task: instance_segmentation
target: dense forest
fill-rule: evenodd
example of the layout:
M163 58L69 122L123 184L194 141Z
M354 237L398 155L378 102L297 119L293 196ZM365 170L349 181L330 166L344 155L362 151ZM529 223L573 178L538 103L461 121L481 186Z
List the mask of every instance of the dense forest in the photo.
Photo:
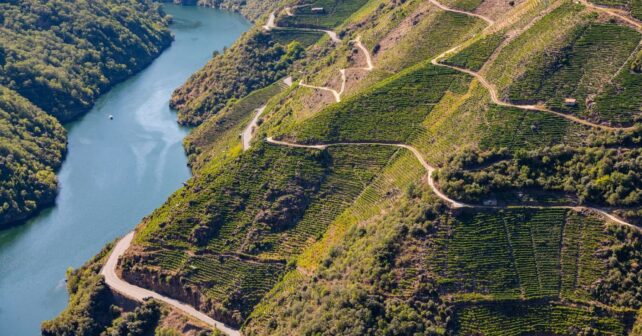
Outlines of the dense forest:
M107 1L69 1L19 1L0 4L0 44L2 48L0 83L14 90L48 113L62 121L66 121L88 110L98 96L115 83L121 81L142 68L171 43L171 36L162 12L148 0L129 0Z
M56 192L57 184L54 170L60 166L66 147L66 132L56 120L21 96L7 88L0 86L0 222L0 226L13 220L23 219L38 208L53 203Z
M66 148L66 133L60 124L88 111L98 97L113 85L145 67L172 42L172 37L167 27L168 21L158 6L147 0L47 1L0 1L0 126L0 146L3 152L0 168L0 227L22 219L54 201L57 188L55 170L59 167Z

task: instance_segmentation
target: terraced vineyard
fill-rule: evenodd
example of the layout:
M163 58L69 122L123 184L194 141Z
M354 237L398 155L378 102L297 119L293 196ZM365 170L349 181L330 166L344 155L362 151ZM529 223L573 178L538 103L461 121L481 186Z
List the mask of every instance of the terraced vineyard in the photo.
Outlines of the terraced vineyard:
M341 0L314 0L305 2L306 6L296 8L292 8L294 16L285 16L278 20L278 26L287 27L301 27L312 28L331 29L339 25L343 22L351 15L368 2L367 0L353 0L349 1ZM312 8L321 8L321 10L313 12Z
M642 108L642 71L633 71L633 60L630 60L605 88L601 94L596 97L594 107L590 110L594 113L602 120L609 120L617 124L622 124L626 125L638 121ZM638 59L642 55L638 52Z
M243 154L224 168L217 166L204 173L189 185L172 196L167 204L158 210L144 222L136 238L136 243L152 252L149 261L142 264L134 254L124 263L130 267L161 267L199 288L209 288L203 293L215 302L223 302L226 310L246 316L257 302L274 284L284 269L286 260L300 253L305 246L322 236L329 225L366 187L386 164L396 149L379 146L366 148L338 147L322 151L285 148L262 144ZM197 255L174 252L178 246Z
M639 0L593 0L590 2L600 5L611 7L620 8L629 12L631 16L639 20L642 20L642 2Z
M559 50L539 55L528 67L526 71L509 89L510 101L518 103L530 103L543 102L554 110L578 114L586 117L590 117L592 101L590 97L600 93L602 89L626 62L640 41L640 36L636 31L622 25L593 23L586 25L581 25L575 28L562 44ZM574 99L572 103L565 102L568 99ZM622 71L628 72L626 68Z
M443 285L451 291L469 294L456 294L463 299L477 295L487 299L551 298L584 299L589 297L589 287L600 275L605 273L605 264L597 259L597 247L608 238L601 222L565 209L524 209L517 208L491 212L485 211L464 213L452 228L452 235L449 239L445 261L440 265L445 279L452 279Z
M420 130L422 122L430 112L432 108L448 90L460 91L467 80L466 76L449 69L441 68L428 64L421 64L398 75L384 81L359 95L346 100L340 104L332 105L309 120L292 134L302 141L311 143L322 142L350 142L367 141L404 142Z
M472 305L465 307L456 322L456 334L467 335L480 333L484 335L513 335L536 334L559 335L577 335L581 332L600 335L626 335L632 326L634 319L634 314L630 312L624 313L591 309L583 306L573 307L550 302L536 302L524 303L522 300L497 304L484 304Z
M442 63L448 64L475 71L479 71L482 67L503 41L505 37L501 33L496 33L481 38L444 61Z

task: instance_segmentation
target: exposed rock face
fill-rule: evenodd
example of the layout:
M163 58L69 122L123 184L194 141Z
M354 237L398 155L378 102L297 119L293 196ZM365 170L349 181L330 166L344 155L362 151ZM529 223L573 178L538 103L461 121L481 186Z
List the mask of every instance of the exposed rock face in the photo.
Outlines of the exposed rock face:
M238 327L242 321L238 317L233 314L220 303L215 303L208 299L201 293L197 287L186 282L183 278L172 273L157 269L146 267L141 267L137 265L132 267L124 267L120 268L121 274L121 278L130 283L178 300L188 304L216 319L221 321L231 326ZM140 255L136 255L131 258L133 259L145 258Z

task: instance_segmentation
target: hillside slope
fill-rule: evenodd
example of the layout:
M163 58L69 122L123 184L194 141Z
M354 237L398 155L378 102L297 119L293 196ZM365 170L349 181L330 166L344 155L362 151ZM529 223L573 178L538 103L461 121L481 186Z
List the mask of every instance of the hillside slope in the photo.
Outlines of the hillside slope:
M642 26L626 3L616 10L585 2L528 0L511 2L475 1L318 0L289 2L268 15L249 35L266 50L287 43L301 51L282 68L266 62L271 77L259 76L265 83L231 93L228 78L219 76L211 66L232 56L221 55L194 78L204 79L197 86L193 81L175 93L185 119L201 124L186 141L195 176L136 228L134 241L117 268L126 281L187 303L249 335L637 335L638 310L642 307L640 272L640 200L639 116L642 111L638 82L642 76L637 70ZM265 55L258 51L245 61L251 64ZM249 45L242 39L236 48Z

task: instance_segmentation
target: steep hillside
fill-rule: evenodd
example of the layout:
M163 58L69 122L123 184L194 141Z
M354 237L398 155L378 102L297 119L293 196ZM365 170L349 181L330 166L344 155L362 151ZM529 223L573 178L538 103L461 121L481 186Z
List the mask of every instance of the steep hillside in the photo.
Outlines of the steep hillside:
M161 11L149 1L141 0L80 2L50 1L44 4L37 1L6 2L0 5L1 11L0 43L2 47L2 58L0 76L0 83L17 92L48 113L63 121L69 120L88 110L98 96L115 83L120 81L146 66L172 41Z
M187 319L171 308L152 300L147 301L136 307L130 303L126 311L117 306L129 301L111 291L99 274L100 269L114 244L109 244L98 255L77 270L69 271L67 275L67 287L70 294L70 307L53 320L45 321L42 326L42 336L84 335L139 336L154 334L165 336L171 336L180 334L192 336L205 334L210 329L200 323Z
M65 122L88 111L98 97L113 85L145 67L170 44L172 39L163 14L155 4L143 0L80 2L56 1L41 2L37 1L0 2L0 121L0 145L3 149L0 186L0 228L23 220L43 207L53 203L57 187L55 174L66 150L66 134L59 122Z
M642 290L639 247L642 230L636 225L640 214L639 120L642 104L638 99L636 63L639 57L642 25L633 15L632 3L609 9L582 1L464 1L410 0L328 1L292 1L279 8L234 47L241 48L257 36L262 49L244 60L258 71L259 85L240 87L213 67L237 56L219 55L175 95L183 116L201 124L186 141L195 177L137 227L132 245L121 258L117 270L126 281L189 304L246 335L635 335ZM274 66L274 57L257 66L254 61L294 39L300 51L283 67Z
M23 219L38 209L54 202L57 186L55 171L60 165L66 149L66 132L55 119L16 93L0 85L0 149L2 153L0 157L0 199L2 203L0 210L0 228L8 223Z

